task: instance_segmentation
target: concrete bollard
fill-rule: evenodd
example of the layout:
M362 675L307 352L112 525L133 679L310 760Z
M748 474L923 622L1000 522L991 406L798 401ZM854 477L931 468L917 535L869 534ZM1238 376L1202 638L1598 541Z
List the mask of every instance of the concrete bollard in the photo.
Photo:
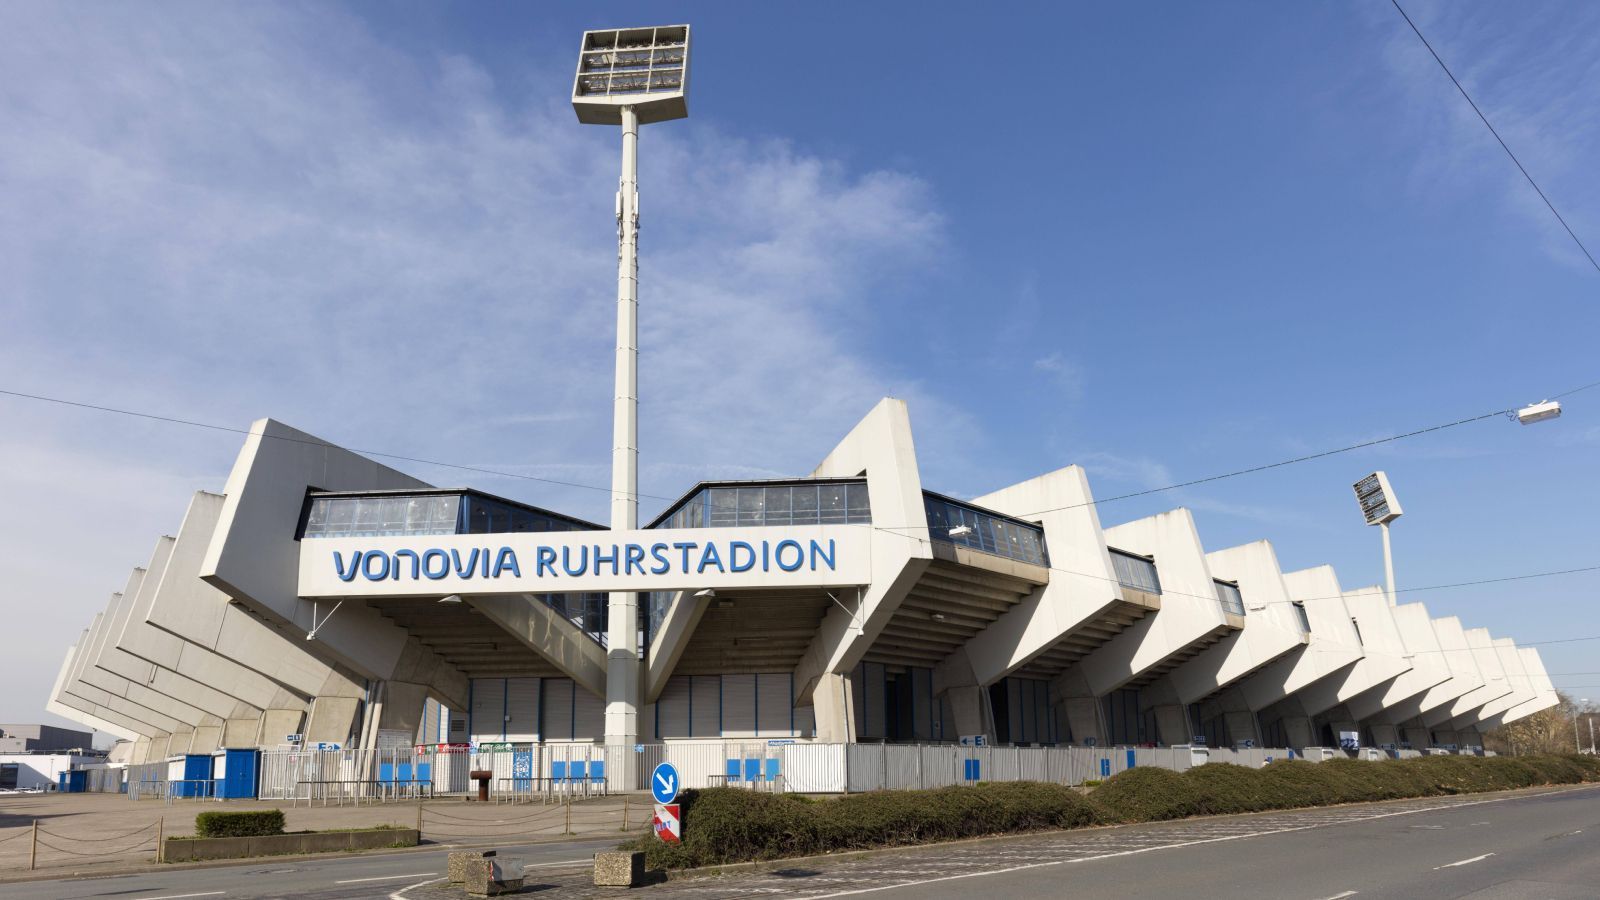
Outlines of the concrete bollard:
M468 863L473 860L492 858L496 856L496 850L485 850L483 851L464 851L452 852L448 854L447 874L449 883L459 884L465 882Z
M525 881L520 872L520 864L516 867L519 871L515 874L502 870L500 862L493 858L480 858L468 859L464 867L464 879L463 886L467 894L477 896L494 896L505 893L520 891Z
M643 885L645 873L645 854L641 851L611 851L596 853L594 858L593 879L595 885L613 887L634 887Z

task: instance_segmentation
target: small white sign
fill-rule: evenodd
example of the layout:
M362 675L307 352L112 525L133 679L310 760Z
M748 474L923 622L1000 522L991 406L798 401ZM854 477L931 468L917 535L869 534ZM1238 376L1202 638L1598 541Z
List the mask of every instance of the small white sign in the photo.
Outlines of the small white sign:
M959 741L960 745L965 746L986 746L987 742L986 735L981 735L960 736Z

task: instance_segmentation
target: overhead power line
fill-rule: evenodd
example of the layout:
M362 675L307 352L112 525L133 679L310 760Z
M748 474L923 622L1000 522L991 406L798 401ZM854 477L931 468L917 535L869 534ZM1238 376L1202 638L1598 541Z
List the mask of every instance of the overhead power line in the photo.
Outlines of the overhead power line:
M612 493L612 488L497 470L476 466L432 460L388 452L335 445L326 441L260 433L252 430L76 401L36 394L0 389L0 394L25 399L216 431L264 438L299 444L331 447L369 456L471 472L506 478L519 479L554 485ZM636 492L633 496L668 501L678 499Z
M321 440L264 434L247 429L1 388L0 395L215 431L317 446L339 447L355 453L381 458L566 487L613 493L612 487L594 485L428 459L390 452L337 445ZM1272 463L1256 466L1161 487L1024 514L1030 516L1133 498L1288 466L1418 436L1515 412L1515 408L1506 408L1455 421ZM1600 386L1598 381L1551 395L1549 399L1556 399ZM636 492L632 496L670 502L679 498Z
M1600 273L1600 265L1537 183L1460 82L1411 18L1396 0L1390 0L1394 6L1454 85L1554 216L1595 269Z

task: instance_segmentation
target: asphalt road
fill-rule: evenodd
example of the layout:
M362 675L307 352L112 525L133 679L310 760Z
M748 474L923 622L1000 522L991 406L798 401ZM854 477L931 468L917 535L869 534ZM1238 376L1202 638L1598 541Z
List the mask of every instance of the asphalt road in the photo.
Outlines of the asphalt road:
M384 898L406 886L445 876L448 849L404 853L285 861L259 860L247 865L161 871L140 874L0 884L0 898L7 900L63 900L67 898L116 898L120 900L149 900L181 897L196 900L243 900L247 898ZM616 847L616 837L516 846L496 846L502 856L522 858L532 872L555 874L589 868L595 851Z
M1407 801L970 842L818 864L807 862L765 873L677 880L628 895L717 898L754 896L932 898L1093 896L1123 898L1261 897L1288 900L1369 900L1373 898L1507 900L1593 900L1600 897L1600 787L1523 794ZM187 900L279 897L427 899L464 896L437 883L445 868L445 850L388 855L284 862L100 878L0 885L2 898L117 898L121 900ZM587 859L615 842L586 840L500 849L529 863L530 892L565 897L619 896L587 885Z

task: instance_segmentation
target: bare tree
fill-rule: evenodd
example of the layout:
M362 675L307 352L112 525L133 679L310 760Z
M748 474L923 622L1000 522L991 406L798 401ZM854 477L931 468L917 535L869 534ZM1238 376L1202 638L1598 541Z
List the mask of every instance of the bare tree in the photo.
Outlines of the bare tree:
M1530 715L1485 734L1485 748L1504 754L1530 755L1545 754L1568 754L1576 752L1580 743L1586 750L1589 745L1588 733L1579 725L1585 712L1567 695L1558 693L1559 702L1557 706Z

